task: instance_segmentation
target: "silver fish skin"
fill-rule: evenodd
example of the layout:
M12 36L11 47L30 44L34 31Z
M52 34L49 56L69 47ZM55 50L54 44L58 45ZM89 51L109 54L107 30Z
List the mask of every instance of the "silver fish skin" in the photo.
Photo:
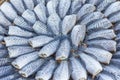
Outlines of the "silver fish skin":
M63 39L65 40L62 40L58 49L56 53L56 55L55 59L59 61L60 59L60 61L63 60L67 59L69 56L71 47L70 46L70 41L67 39Z
M0 80L14 80L20 76L19 74L15 73L10 75L9 75L2 78L0 78Z
M85 25L94 20L101 19L104 17L104 16L105 15L100 12L96 11L96 12L86 14L84 18L79 22L84 25Z
M3 41L4 40L4 36L2 35L0 35L0 41Z
M49 15L56 13L57 13L56 10L58 6L59 1L57 0L50 0L47 4L46 6L48 11Z
M16 80L28 80L25 78L20 78L22 77L15 79ZM30 78L29 80L31 80Z
M18 56L28 53L32 52L36 49L31 48L33 47L27 46L10 46L12 47L8 47L8 53L10 58L18 57Z
M116 37L116 40L119 41L120 39L120 33L118 33Z
M11 25L11 23L4 15L0 10L0 24L2 25L7 29L9 28L7 27Z
M116 34L115 34L113 29L109 29L107 30L101 30L93 33L89 35L88 36L88 40L97 38L101 38L112 39L116 37Z
M104 70L114 75L119 75L120 72L119 67L118 69L115 65L111 64L110 65L105 67ZM116 71L117 71L117 72L116 73Z
M71 8L70 9L72 14L73 14L77 13L79 9L80 9L82 5L82 1L80 0L73 0L71 4Z
M105 79L109 80L113 80L115 79L110 76L106 74L102 73L101 72L98 76L97 80L107 80Z
M102 71L103 69L101 65L97 60L92 57L91 57L84 53L79 53L79 55L81 59L84 63L88 72L91 74L92 74L93 78L94 77Z
M118 13L112 14L113 15L109 17L109 20L113 23L119 22L120 20L120 12L116 12Z
M96 21L93 23L87 26L87 31L89 31L95 29L107 29L113 26L111 22L106 18L102 19L98 19L100 20Z
M44 4L43 3L39 3L34 9L34 11L41 22L46 23L47 21L46 12L46 8Z
M92 55L96 57L96 59L102 63L109 64L112 57L112 53L109 52L103 49L91 47L89 47L85 49L84 52L85 52Z
M117 0L104 0L102 1L101 2L101 3L97 5L97 9L98 11L102 11L106 9L106 7L110 5L112 3L116 1Z
M4 44L0 44L0 49L4 49L5 47L5 45Z
M46 0L35 0L38 2L36 3L41 3L45 4Z
M88 3L94 5L98 5L96 4L100 2L100 0L88 0Z
M117 24L116 24L114 29L115 31L119 31L120 29L120 23L119 23Z
M73 29L72 28L71 36L72 44L76 46L77 47L79 47L77 46L81 44L81 41L82 43L84 39L86 34L86 26L84 25L75 25Z
M69 71L68 62L66 61L62 61L55 71L54 73L53 80L69 80L70 75Z
M22 68L29 63L37 59L38 57L39 59L38 52L33 52L31 53L25 54L18 57L12 62L12 64L15 68L20 69Z
M40 55L38 56L45 58L50 56L55 53L59 45L60 41L61 40L57 40L53 41L47 44L42 48L40 50L38 54Z
M0 9L5 15L5 16L11 20L12 21L18 16L16 11L15 11L12 6L9 2L5 2L1 5ZM8 13L9 13L9 14L8 15Z
M87 0L81 0L82 4L85 4Z
M36 21L34 25L33 26L33 30L38 34L48 34L48 27L43 23L39 21Z
M116 55L115 54L111 60L111 64L115 66L117 68L119 68L120 61L119 60L120 55L119 54L120 52L118 51L117 50ZM116 56L117 56L117 57L116 58Z
M24 30L20 28L17 26L9 26L9 29L8 34L13 36L17 36L26 37L26 38L34 36L35 34L26 30Z
M48 43L54 39L52 37L41 35L43 36L32 37L34 38L29 39L30 46L31 45L34 49L36 47L40 47Z
M54 71L56 67L56 63L55 60L51 60L49 61L48 61L47 65L46 65L39 71L37 73L35 78L37 79L35 80L40 80L40 79L44 80L48 80L52 77L53 71Z
M33 31L32 27L23 19L25 18L23 18L19 16L14 19L14 24L20 27L21 28L25 29L29 31Z
M94 5L90 4L85 4L85 6L84 4L78 12L77 15L77 20L80 20L83 15L84 17L84 15L92 12L95 11L96 7Z
M36 80L33 78L24 78L20 76L21 77L19 77L16 79L14 80Z
M117 1L113 3L105 10L105 13L104 11L105 16L109 16L111 14L120 10L120 1Z
M58 8L59 10L59 16L62 18L64 18L66 15L69 9L71 4L71 0L60 0Z
M90 45L94 45L102 47L108 51L112 51L116 52L116 47L117 43L113 40L108 40L105 39L101 40L96 40L88 41L87 44Z
M117 63L119 64L119 60L117 60L117 59L119 59L120 56L120 51L118 51L113 55L113 58L116 58L116 61L115 61L116 64L116 61L118 61ZM113 59L111 60L112 63L112 60L115 60ZM113 61L114 62L114 61ZM114 64L114 63L113 63Z
M68 32L71 31L71 30L74 26L76 22L76 15L74 14L70 15L65 16L62 22L62 34L67 35Z
M7 30L2 26L0 26L0 34L2 35L7 34Z
M28 9L24 11L22 15L23 18L32 24L34 24L36 22L36 18L35 13L31 10Z
M35 0L23 0L24 3L27 9L32 10L34 9L34 2L33 1Z
M57 13L54 13L52 14L48 17L47 24L55 35L60 35L60 25L59 27L61 20Z
M73 57L69 59L71 60L70 61L72 70L71 75L73 80L87 80L87 74L86 70L82 64L81 64L79 60Z
M116 80L119 80L120 78L119 74L120 72L119 68L117 68L117 67L113 65L108 65L110 66L106 66L104 69L104 71L105 71L113 75Z
M25 8L22 0L10 0L11 3L17 11L18 13L22 14L25 10Z
M8 36L10 37L5 37L4 40L6 44L6 46L11 46L24 45L28 45L28 39L15 36Z
M0 49L0 58L7 57L8 55L8 51L5 49Z
M28 77L37 71L45 61L44 59L40 59L36 60L30 63L21 69L19 72L23 77Z
M13 73L13 71L14 71L12 66L4 66L0 67L0 77L6 76Z
M8 65L11 61L13 59L5 58L0 58L0 66Z

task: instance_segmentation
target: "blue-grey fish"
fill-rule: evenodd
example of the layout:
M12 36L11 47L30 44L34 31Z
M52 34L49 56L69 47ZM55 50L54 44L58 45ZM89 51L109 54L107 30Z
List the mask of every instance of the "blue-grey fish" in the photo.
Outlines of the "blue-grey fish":
M49 80L51 78L56 67L56 64L55 60L50 60L50 62L49 60L45 66L44 65L42 69L38 71L35 78L37 79L35 80Z
M27 46L10 46L12 47L8 47L8 49L9 57L14 58L12 57L17 57L23 54L29 53L34 51L36 49L31 48L33 47Z
M48 29L48 27L43 23L39 21L36 21L33 26L33 30L38 34L49 34Z
M57 13L54 13L52 14L48 17L47 24L55 35L60 35L60 25L59 27L61 20Z
M36 21L36 17L35 13L31 10L28 9L22 13L22 17L26 20L32 24L34 24Z
M7 57L8 55L8 51L5 49L0 49L0 58Z
M18 12L18 13L22 14L25 10L25 8L22 0L10 0L11 3Z
M8 36L10 37L5 37L4 39L6 46L10 46L23 45L28 45L28 40L29 39L20 37L14 36Z
M7 27L11 25L11 23L4 15L0 10L0 24L2 25L7 29L9 28Z
M36 52L34 52L22 55L16 58L12 63L12 64L15 68L20 69L32 61L37 59L38 58L39 58L37 50Z
M53 41L47 44L42 48L40 50L38 54L40 55L38 56L45 58L50 56L55 53L59 45L60 41L61 40L57 40Z
M38 3L43 3L44 4L46 3L47 0L36 0L37 3L37 5ZM35 1L35 0L34 0Z
M96 11L96 12L86 14L84 17L85 18L82 18L80 22L81 24L85 24L85 25L94 20L101 19L104 17L104 14L100 12Z
M21 69L19 72L23 77L27 77L31 75L37 71L45 61L44 59L39 59L37 60L36 60L30 63Z
M67 33L71 31L71 30L74 26L76 23L76 15L74 14L70 15L65 16L62 22L62 34L67 35Z
M69 59L71 60L70 61L72 70L71 75L73 80L87 80L87 74L86 70L83 65L79 62L79 60L73 57Z
M46 8L44 4L43 3L39 3L34 9L34 11L41 22L46 23L47 19L46 14Z
M90 4L85 4L85 6L84 4L78 12L77 15L77 20L80 20L82 16L83 16L94 11L96 9L94 5Z
M89 35L88 36L88 40L97 38L101 38L112 39L116 37L116 35L113 29L109 29L105 30L101 30L93 33Z
M48 36L40 35L42 36L37 36L30 39L29 40L30 45L34 48L36 47L40 47L48 43L53 40L53 38Z
M7 34L7 30L2 26L0 26L0 34L2 35Z
M32 10L34 9L34 0L23 0L24 3L27 9Z
M97 9L98 11L102 11L106 9L110 4L116 1L117 0L101 0L101 2L97 5Z
M116 41L112 40L109 40L104 39L100 40L92 40L87 42L88 45L94 45L99 46L109 51L113 51L116 52L116 45L117 45Z
M111 14L116 12L120 10L120 1L115 1L117 2L113 2L107 9L106 8L104 14L106 15L104 16L109 16Z
M11 20L13 20L18 16L16 11L15 10L9 2L5 2L1 5L0 9L5 15L5 16ZM8 15L8 13L9 13L9 14Z
M3 41L4 40L4 36L2 35L0 35L0 41Z
M107 80L105 79L110 80L114 80L114 78L108 74L102 73L101 72L98 76L97 80Z
M0 66L9 65L11 63L12 59L8 58L0 58Z
M20 27L21 28L25 29L29 31L33 31L32 27L23 19L25 18L23 18L19 16L14 19L14 24Z
M58 49L56 53L56 55L55 59L59 61L60 59L60 61L63 60L67 59L69 56L71 47L70 46L70 41L67 39L63 39L65 40L62 40Z
M57 10L59 0L51 0L47 3L46 7L47 5L47 8L49 15L56 13L57 13L56 8Z
M0 80L14 80L19 77L20 77L20 75L16 73L13 74L0 78Z
M88 0L88 3L94 5L96 5L100 2L102 1L100 0Z
M112 23L120 22L118 21L120 21L120 12L116 12L118 13L112 14L113 15L108 18Z
M104 69L104 71L106 71L108 73L113 75L116 80L119 80L120 78L119 73L120 75L120 71L118 67L117 69L117 67L113 65L108 65L110 66L106 66Z
M90 56L84 53L81 53L80 51L79 55L81 59L84 63L87 70L91 75L92 73L93 78L94 77L102 71L103 69L101 65L97 60Z
M78 25L74 26L74 28L72 29L71 36L71 40L73 45L77 47L81 44L81 41L82 43L84 39L86 34L86 26L84 25Z
M60 0L59 5L58 9L59 7L59 16L62 18L64 18L67 13L69 9L71 4L71 0Z
M71 9L70 7L71 13L72 14L73 14L77 13L80 9L82 5L82 0L73 0L71 4Z
M34 36L35 34L29 31L25 30L22 29L17 26L9 26L9 29L8 34L11 35L15 36L28 37L26 38Z
M96 21L95 21L89 25L87 27L87 31L93 30L91 31L101 29L107 29L113 26L111 22L106 18L102 18L104 19L100 19Z
M85 52L92 55L96 57L96 59L102 63L104 63L109 64L112 57L112 53L110 53L110 52L103 49L93 47L89 47L85 49L84 52Z
M0 67L0 77L6 76L13 73L14 71L13 67L8 65L9 66L4 66Z
M68 63L67 61L62 61L57 68L54 73L53 80L69 80L70 76L69 70Z

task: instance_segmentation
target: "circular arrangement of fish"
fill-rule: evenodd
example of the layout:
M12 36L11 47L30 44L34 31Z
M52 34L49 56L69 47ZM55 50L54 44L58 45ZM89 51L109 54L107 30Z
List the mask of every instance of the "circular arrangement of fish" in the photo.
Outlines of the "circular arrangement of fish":
M114 0L11 0L8 2L4 2L0 7L0 80L94 80L120 80L120 65L119 67L120 62L119 58L120 58L120 29L120 1Z

